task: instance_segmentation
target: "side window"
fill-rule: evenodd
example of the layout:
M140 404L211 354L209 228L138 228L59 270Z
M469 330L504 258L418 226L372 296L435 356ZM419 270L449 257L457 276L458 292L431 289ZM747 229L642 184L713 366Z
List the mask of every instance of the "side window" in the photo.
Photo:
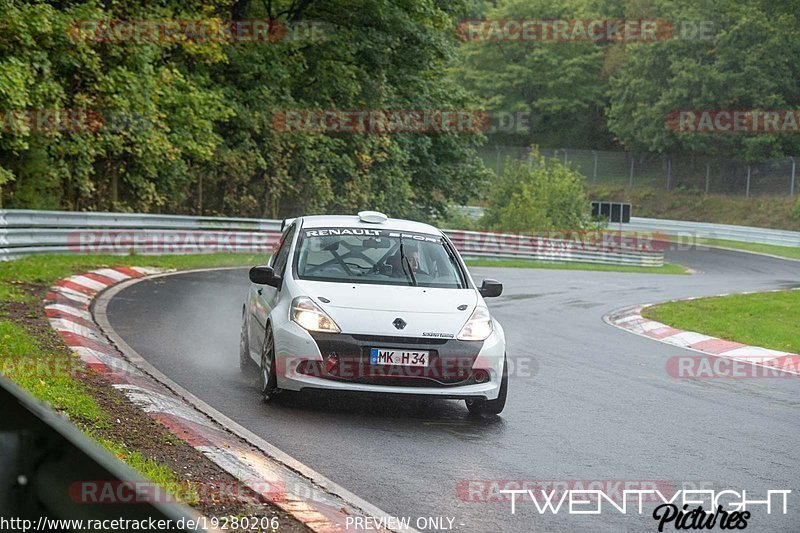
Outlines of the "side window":
M291 225L287 230L282 237L279 248L275 253L272 262L272 267L278 275L283 276L296 227L295 225Z

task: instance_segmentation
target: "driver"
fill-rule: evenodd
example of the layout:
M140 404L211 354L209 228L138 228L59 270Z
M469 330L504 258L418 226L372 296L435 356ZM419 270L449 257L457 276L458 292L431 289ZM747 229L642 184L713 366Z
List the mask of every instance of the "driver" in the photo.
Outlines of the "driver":
M404 248L405 258L408 262L404 265L399 249L387 262L392 266L392 277L404 277L407 275L404 270L404 266L406 269L410 266L411 269L415 274L420 271L420 256L418 248L416 246L406 245Z
M408 261L407 266L411 266L410 267L414 273L419 272L420 268L420 257L418 249L409 247L405 256Z

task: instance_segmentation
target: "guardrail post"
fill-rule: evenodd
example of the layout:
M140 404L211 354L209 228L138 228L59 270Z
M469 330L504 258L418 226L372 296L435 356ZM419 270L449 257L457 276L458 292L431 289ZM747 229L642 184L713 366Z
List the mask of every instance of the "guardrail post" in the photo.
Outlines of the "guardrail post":
M750 193L751 173L751 165L747 165L747 171L746 192L746 197L748 197L749 199Z
M707 163L706 166L705 187L705 192L706 196L709 192L710 174L710 163Z

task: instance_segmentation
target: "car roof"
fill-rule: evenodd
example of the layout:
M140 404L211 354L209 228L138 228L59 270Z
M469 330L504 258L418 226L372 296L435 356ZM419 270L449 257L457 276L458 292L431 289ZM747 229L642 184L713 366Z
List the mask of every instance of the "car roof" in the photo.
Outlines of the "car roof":
M314 215L300 217L304 228L350 227L357 228L383 229L414 232L430 234L438 236L442 234L441 230L431 225L419 222L402 219L388 218L384 223L370 223L361 221L358 216L352 215Z

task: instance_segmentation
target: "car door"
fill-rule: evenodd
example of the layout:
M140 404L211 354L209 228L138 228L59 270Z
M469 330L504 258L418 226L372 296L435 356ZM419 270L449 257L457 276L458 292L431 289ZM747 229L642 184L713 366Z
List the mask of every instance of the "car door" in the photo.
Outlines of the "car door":
M249 334L250 346L258 349L257 354L261 352L264 337L266 322L280 295L280 291L274 287L266 285L251 284L249 297L251 312ZM289 254L295 233L296 224L292 224L283 233L269 262L277 275L283 277L285 273L289 259Z

